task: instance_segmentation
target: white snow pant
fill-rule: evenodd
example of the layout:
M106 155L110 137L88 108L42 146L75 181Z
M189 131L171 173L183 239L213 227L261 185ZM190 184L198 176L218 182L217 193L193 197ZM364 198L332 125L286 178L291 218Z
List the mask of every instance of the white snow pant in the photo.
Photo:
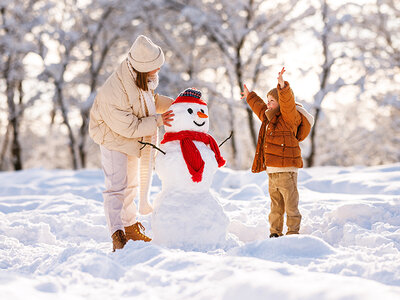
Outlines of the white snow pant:
M105 177L105 185L106 189L103 193L105 215L108 227L111 235L117 230L121 230L135 223L137 210L134 200L137 194L138 186L138 178L139 160L140 162L140 185L139 212L150 213L152 209L148 202L149 194L149 189L151 184L153 164L153 159L151 159L152 151L143 151L140 159L135 156L130 156L120 152L110 150L100 145L102 167Z

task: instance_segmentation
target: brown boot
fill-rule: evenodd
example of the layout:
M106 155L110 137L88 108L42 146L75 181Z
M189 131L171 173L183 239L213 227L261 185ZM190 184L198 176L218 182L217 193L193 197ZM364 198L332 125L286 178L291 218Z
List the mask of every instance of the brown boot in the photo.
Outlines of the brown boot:
M143 225L139 222L136 222L136 223L128 227L125 227L125 231L126 237L128 240L131 239L135 241L138 240L142 240L146 242L150 242L151 240L151 238L150 238L145 235L144 236L145 229ZM142 233L141 234L141 229L144 232Z
M112 237L113 243L113 252L117 249L122 249L125 245L127 243L127 239L123 231L121 230L117 230L117 231L113 233Z

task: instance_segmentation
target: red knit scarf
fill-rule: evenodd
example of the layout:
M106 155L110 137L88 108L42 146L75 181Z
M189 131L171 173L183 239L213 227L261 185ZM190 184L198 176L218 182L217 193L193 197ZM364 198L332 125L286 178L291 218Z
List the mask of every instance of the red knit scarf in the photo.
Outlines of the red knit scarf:
M193 182L201 182L205 163L202 158L200 152L195 145L193 141L199 141L204 143L210 146L211 150L215 153L215 157L218 163L218 167L222 167L226 162L222 156L221 156L219 148L214 138L210 135L205 133L193 131L182 131L178 132L169 132L165 133L163 140L162 139L161 144L172 141L179 140L180 142L181 150L188 169L192 177Z

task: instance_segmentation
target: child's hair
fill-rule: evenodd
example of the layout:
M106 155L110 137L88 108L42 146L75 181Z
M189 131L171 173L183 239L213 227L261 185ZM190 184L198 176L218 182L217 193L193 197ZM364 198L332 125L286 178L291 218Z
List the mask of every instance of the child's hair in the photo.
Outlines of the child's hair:
M136 78L136 82L135 82L138 88L142 89L144 91L148 91L148 83L147 85L148 79L148 73L143 73L138 71L134 69L137 75Z
M267 94L267 98L270 94L279 104L279 97L277 88L275 88L271 89Z

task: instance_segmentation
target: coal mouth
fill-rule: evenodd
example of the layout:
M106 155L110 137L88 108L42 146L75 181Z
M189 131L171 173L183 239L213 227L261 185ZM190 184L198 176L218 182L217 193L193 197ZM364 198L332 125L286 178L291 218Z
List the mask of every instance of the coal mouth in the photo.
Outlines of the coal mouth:
M205 125L206 122L204 120L204 122L200 124L195 121L193 121L196 125L200 127L204 125Z

